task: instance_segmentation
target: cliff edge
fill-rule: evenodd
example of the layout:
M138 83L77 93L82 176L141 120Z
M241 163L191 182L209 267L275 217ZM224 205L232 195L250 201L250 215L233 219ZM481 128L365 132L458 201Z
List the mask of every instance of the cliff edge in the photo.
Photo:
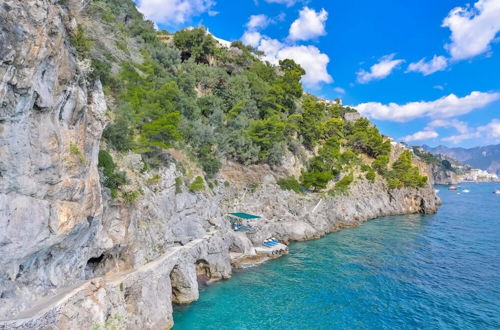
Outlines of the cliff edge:
M370 168L367 176L355 156L337 175L336 182L327 183L333 194L320 189L305 189L302 193L283 189L278 184L283 177L307 172L315 173L304 159L311 159L314 152L300 147L300 153L286 153L281 164L243 165L230 159L223 160L220 171L211 182L201 177L208 170L193 163L189 156L175 148L164 148L156 153L154 159L149 155L160 143L156 140L148 145L148 152L139 153L138 148L118 151L109 147L109 140L102 139L103 129L117 118L107 110L118 102L102 84L103 77L96 77L97 64L78 54L82 27L93 23L88 16L88 3L84 1L27 0L23 1L5 0L0 6L0 180L0 329L74 329L106 327L159 329L173 327L172 303L188 303L197 300L199 283L231 278L232 269L274 258L280 254L262 253L262 242L273 236L285 243L317 238L342 228L354 226L373 218L388 215L436 212L439 202L430 184L420 180L418 187L404 186L394 178L389 182ZM249 232L234 231L226 215L237 210L262 215ZM104 160L102 149L108 149L113 158L111 171L98 164ZM349 190L335 190L334 186L345 177L353 177ZM391 150L390 164L397 163L405 148L398 146ZM127 178L118 189L109 182L110 175ZM130 45L129 58L141 57ZM94 33L107 25L96 21ZM151 130L138 133L141 137L150 136ZM349 155L339 145L335 152ZM425 165L414 160L424 174ZM207 91L198 88L198 97ZM407 172L415 168L405 164ZM126 53L116 51L118 58ZM125 22L127 15L118 16Z

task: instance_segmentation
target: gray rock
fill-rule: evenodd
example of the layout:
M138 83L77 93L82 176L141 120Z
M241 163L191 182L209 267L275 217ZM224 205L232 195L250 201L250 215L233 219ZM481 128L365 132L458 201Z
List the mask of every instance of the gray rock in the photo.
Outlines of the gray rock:
M382 182L372 184L361 182L353 187L350 196L326 197L311 194L301 195L279 189L274 183L276 175L267 166L262 185L253 193L237 187L226 188L221 186L195 194L185 191L176 193L175 178L181 175L174 164L158 170L159 182L147 183L152 174L140 174L140 156L132 154L114 157L120 168L126 171L132 183L129 188L143 191L136 201L111 200L108 190L101 187L97 162L105 120L106 102L100 82L88 81L89 61L79 61L70 46L68 35L79 23L82 1L70 0L68 10L49 0L3 0L0 10L0 202L0 329L81 329L112 323L116 328L149 329L172 327L172 302L187 303L198 298L198 281L212 281L229 278L233 267L268 260L261 242L273 235L284 242L316 238L346 226L353 226L372 218L385 215L436 211L438 202L430 186L423 189L403 189L389 192ZM265 216L254 222L254 229L246 234L232 231L224 214L235 209ZM298 158L288 154L291 171L301 171Z

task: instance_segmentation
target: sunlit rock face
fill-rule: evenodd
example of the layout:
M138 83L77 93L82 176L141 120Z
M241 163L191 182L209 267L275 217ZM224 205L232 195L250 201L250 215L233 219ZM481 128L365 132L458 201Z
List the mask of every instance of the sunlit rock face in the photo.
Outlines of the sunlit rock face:
M140 173L141 159L138 154L116 155L117 164L126 172L132 186L141 192L141 197L130 203L111 199L109 191L101 186L101 176L97 167L102 132L106 124L106 100L100 82L90 79L90 62L78 59L71 45L70 36L84 19L79 13L86 1L69 0L65 6L54 0L3 0L0 8L0 266L0 329L71 329L88 328L111 322L119 327L155 329L172 327L172 303L188 303L198 298L198 284L228 278L238 260L263 261L256 256L255 246L261 246L264 239L274 236L285 242L319 237L329 232L383 215L419 212L435 212L437 201L430 186L423 189L404 189L389 193L383 182L371 184L364 182L354 186L349 196L323 197L316 195L300 195L279 189L275 182L278 177L300 172L300 162L289 153L282 169L271 169L265 166L256 171L234 167L222 172L220 180L234 181L229 188L223 185L195 194L184 188L176 190L176 178L182 175L174 163L156 170L161 180L152 184L147 182L152 174ZM249 235L232 231L224 214L235 209L260 214L263 218ZM251 192L235 183L244 178L262 179L263 185Z

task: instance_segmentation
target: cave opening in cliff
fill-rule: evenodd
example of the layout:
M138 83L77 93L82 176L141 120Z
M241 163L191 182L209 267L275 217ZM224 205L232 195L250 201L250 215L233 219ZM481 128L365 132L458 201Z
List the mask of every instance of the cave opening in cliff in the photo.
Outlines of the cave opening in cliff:
M174 304L178 304L182 303L180 298L182 294L182 286L180 282L181 277L182 275L181 273L178 265L176 265L172 270L170 274L171 285L172 291L172 301Z
M105 258L104 254L101 254L101 255L97 257L93 257L88 260L85 269L85 275L87 279L89 279L95 277L96 273L98 272L99 266L103 263Z
M201 259L195 262L197 278L199 285L207 285L211 278L211 273L209 263L205 260Z

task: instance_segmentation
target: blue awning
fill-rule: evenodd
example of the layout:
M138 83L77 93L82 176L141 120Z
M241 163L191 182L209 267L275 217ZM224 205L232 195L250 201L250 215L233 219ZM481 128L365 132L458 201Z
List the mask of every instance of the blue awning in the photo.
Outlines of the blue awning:
M234 213L230 213L228 214L238 218L245 219L258 219L262 217L260 216L254 215L246 213L241 212L238 212Z

